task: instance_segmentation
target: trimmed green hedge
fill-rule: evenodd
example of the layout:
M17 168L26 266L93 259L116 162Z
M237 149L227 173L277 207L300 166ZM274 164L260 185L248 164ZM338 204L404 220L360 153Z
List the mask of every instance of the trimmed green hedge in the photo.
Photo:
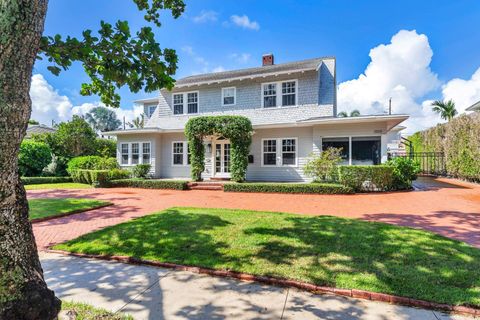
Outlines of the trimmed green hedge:
M21 177L21 180L24 185L42 184L63 183L68 183L73 181L74 180L70 177Z
M251 183L229 183L224 185L224 192L253 192L276 193L286 193L317 194L348 194L353 193L353 190L349 187L340 184L322 183Z
M187 190L187 185L188 181L180 180L166 180L144 179L121 179L119 180L113 180L109 182L109 187L128 187L135 188L158 189L168 189L183 190Z
M384 191L397 189L394 185L394 173L393 175L394 168L386 165L354 165L350 166L340 166L338 169L340 183L352 189L356 192L365 191Z
M94 170L80 169L74 171L72 175L74 182L89 184L95 187L105 187L109 186L110 181L120 179L124 179L130 177L130 172L126 170L117 169L109 170Z

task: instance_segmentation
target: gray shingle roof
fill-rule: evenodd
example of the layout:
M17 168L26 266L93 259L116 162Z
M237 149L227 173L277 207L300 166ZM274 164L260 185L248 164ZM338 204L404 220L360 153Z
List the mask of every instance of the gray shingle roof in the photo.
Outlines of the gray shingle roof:
M56 131L56 129L43 125L29 125L26 132L26 137L30 137L35 134L40 134L54 132Z
M192 85L207 82L212 82L221 81L245 77L253 77L273 73L278 73L296 71L316 70L323 60L334 59L333 57L325 57L321 58L317 58L305 60L286 63L243 69L221 72L203 74L186 77L177 80L175 86L179 87Z

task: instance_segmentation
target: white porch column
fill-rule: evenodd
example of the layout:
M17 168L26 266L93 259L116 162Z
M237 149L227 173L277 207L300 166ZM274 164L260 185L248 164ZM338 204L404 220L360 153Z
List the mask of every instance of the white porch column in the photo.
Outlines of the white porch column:
M353 137L349 136L349 165L352 165L352 138Z

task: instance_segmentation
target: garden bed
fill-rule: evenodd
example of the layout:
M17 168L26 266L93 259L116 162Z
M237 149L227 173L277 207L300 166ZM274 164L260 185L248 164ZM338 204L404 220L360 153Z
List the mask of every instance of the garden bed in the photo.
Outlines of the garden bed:
M229 183L224 185L224 192L257 192L270 193L313 194L349 194L354 193L352 189L341 184L325 183Z
M322 286L369 291L452 305L480 306L480 250L461 242L443 237L431 232L381 223L327 216L311 217L292 214L221 209L172 208L167 210L94 232L54 247L56 249L95 255L132 257L138 259L232 271L254 275L288 279Z

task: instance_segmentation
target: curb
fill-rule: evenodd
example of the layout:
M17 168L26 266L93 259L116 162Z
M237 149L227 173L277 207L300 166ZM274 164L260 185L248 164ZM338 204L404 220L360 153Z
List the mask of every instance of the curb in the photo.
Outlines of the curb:
M84 209L78 209L70 212L64 213L57 215L40 218L38 218L30 220L31 223L38 223L47 221L72 215L75 214L86 212L115 205L112 203L108 203L106 204L100 205L92 208Z
M123 256L113 256L75 253L61 250L47 249L46 252L78 257L120 262L129 264L150 266L166 268L182 271L187 271L200 274L206 274L211 276L232 278L244 281L250 281L283 287L291 287L319 294L331 294L335 295L374 301L419 308L437 310L458 314L468 315L476 317L480 317L480 308L476 308L464 306L458 306L415 299L387 294L354 289L345 289L316 285L299 281L263 276L258 276L250 274L226 270L219 270L207 268L184 265L172 263L138 259L133 257Z

